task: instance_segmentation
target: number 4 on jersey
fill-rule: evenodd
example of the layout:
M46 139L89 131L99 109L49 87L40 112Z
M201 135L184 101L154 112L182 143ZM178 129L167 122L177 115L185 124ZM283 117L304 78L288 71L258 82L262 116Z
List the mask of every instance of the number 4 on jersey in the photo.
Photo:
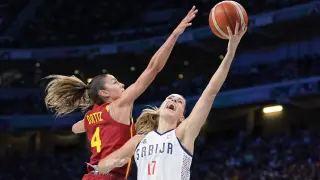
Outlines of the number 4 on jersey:
M100 133L100 129L101 128L97 127L92 137L91 141L91 145L92 149L94 147L96 147L98 154L101 150L101 146L102 142L101 144Z
M151 161L153 162L149 162L148 165L148 175L153 175L155 171L156 163L156 161Z

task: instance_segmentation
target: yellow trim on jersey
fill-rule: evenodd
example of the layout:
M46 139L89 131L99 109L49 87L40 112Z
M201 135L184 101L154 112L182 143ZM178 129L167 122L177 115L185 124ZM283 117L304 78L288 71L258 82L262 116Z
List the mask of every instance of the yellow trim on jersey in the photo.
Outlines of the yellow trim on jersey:
M109 112L109 105L106 106L106 111Z
M128 163L128 166L127 167L125 179L127 179L131 170L132 163L132 159L134 158L131 157ZM134 124L133 119L131 116L131 121L130 132L130 136L132 139L133 135L133 130Z
M132 125L134 124L133 116L132 118L131 116L131 121ZM132 134L131 137L133 136ZM133 133L132 131L131 133ZM132 127L133 127L133 126L132 126Z

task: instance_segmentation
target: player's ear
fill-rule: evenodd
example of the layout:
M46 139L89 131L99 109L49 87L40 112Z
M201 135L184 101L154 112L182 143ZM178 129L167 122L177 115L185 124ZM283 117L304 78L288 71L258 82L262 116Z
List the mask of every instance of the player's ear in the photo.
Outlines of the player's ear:
M99 93L98 91L99 96L106 98L110 97L109 96L109 95L108 91L104 90L99 90Z

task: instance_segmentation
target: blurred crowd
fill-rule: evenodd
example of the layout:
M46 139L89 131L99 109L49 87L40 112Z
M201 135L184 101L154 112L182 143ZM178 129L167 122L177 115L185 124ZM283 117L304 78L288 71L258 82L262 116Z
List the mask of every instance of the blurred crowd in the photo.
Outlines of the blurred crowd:
M0 3L0 35L15 19L20 11L26 6L29 1L30 0L13 0L15 1L9 0L1 0Z
M1 158L2 163L0 165L0 180L29 180L33 179L44 180L58 180L56 179L65 180L80 180L85 171L85 164L88 160L88 153L79 151L72 154L71 152L57 153L51 156L47 155L38 155L22 156L18 154L5 158Z
M305 131L300 130L292 133L284 133L268 137L260 137L247 136L243 133L240 133L236 136L230 138L226 135L218 137L206 137L207 140L198 144L201 144L196 154L193 172L198 175L203 175L196 178L205 179L204 177L211 177L207 179L222 179L245 180L285 180L315 180L320 178L320 156L319 152L320 148L320 133L316 131L305 130Z
M207 18L211 8L219 1L217 0L212 1L202 0L189 1L179 0L162 0L154 1L140 0L138 4L134 1L127 1L123 0L111 1L96 0L88 2L84 0L70 0L66 1L60 0L43 0L44 4L37 8L35 17L30 19L21 30L20 38L16 40L8 40L3 42L3 47L34 47L53 46L100 43L124 41L140 39L143 37L150 37L158 35L164 35L170 32L184 16L188 9L195 5L200 9L199 17L194 22L195 26L207 26ZM246 9L249 14L252 15L259 13L283 8L312 1L313 0L270 0L254 1L238 0ZM27 0L19 0L17 1L6 1L0 3L0 7L8 7L5 12L0 11L0 18L3 23L0 27L4 29L13 21ZM174 13L168 16L166 20L161 22L153 21L143 21L144 17L149 15L147 13L155 11L160 12L168 9L175 11L175 9L183 9L178 13ZM122 33L114 33L119 30Z
M306 130L300 130L293 133L284 133L266 137L262 136L247 135L243 132L230 134L214 134L201 136L197 139L192 168L191 170L192 180L204 180L206 179L223 180L315 180L320 179L320 133L316 131ZM85 171L85 167L84 162L88 159L88 154L84 151L58 152L51 156L32 155L24 157L17 155L13 157L7 157L1 158L1 162L6 162L0 164L0 180L13 180L18 179L22 180L37 179L46 179L50 180L58 179L63 180L80 179ZM136 180L136 171L134 167L130 180Z

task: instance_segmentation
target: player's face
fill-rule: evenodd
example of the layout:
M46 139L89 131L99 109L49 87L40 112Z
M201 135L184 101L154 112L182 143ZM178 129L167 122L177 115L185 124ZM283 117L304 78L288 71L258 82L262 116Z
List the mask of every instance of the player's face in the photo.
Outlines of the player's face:
M106 75L105 80L105 84L104 86L106 91L108 95L112 100L116 100L120 97L122 93L125 89L124 88L124 84L120 83L114 76L110 75Z
M171 94L173 95L168 96L164 102L162 104L160 108L160 115L166 116L167 117L173 120L177 121L177 123L183 119L184 119L184 114L186 102L184 98L180 95L176 94Z

